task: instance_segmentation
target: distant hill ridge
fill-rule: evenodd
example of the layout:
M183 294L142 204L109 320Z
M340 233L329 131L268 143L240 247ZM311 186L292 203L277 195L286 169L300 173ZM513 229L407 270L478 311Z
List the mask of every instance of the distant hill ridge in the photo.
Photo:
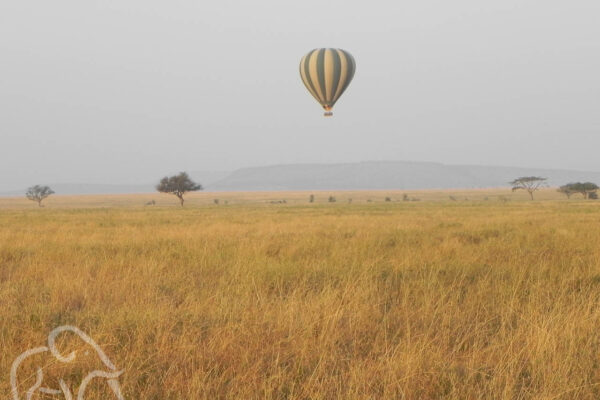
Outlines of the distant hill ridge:
M534 168L463 165L449 165L431 162L387 161L369 161L365 162L328 164L289 164L242 168L232 172L220 171L190 171L190 177L202 184L207 191L258 191L313 190L380 190L457 189L507 187L509 182L516 177L533 175L547 177L549 186L558 186L569 182L582 181L590 181L600 184L600 172ZM154 186L161 177L157 177L156 182L131 185L122 184L67 184L61 183L49 184L57 194L100 194L145 193L154 192ZM5 196L20 196L26 192L22 190L0 193Z
M208 190L220 191L301 190L331 190L424 189L484 188L509 186L508 182L517 177L524 176L537 175L548 178L548 184L554 186L573 181L594 181L600 183L600 172L576 171L554 169L462 165L448 165L430 162L380 161L331 164L293 164L246 168L234 171L230 175L207 186Z

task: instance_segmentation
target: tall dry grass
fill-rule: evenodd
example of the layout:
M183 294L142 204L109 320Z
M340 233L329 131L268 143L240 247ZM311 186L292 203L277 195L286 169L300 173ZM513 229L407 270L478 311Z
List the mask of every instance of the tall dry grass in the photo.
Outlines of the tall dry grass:
M0 397L9 398L8 374L12 360L24 350L44 344L49 330L68 323L85 330L104 348L116 366L126 370L120 381L127 399L595 399L600 398L600 203L576 201L514 202L482 201L436 201L346 204L338 192L338 203L309 205L299 193L297 202L277 205L249 201L225 206L193 205L187 208L159 207L52 208L51 203L43 210L9 203L0 213ZM63 372L74 385L95 362L87 359L69 368L42 358L51 385ZM110 398L99 382L91 388L91 399ZM33 383L32 364L23 367L24 389Z

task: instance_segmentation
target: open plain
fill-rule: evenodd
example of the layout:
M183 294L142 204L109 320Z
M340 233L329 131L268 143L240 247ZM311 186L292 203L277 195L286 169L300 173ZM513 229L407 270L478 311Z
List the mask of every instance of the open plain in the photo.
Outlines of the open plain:
M200 193L187 196L184 209L168 195L51 196L43 209L23 198L0 198L0 398L10 397L9 373L13 360L25 350L43 344L50 331L60 325L75 325L91 335L123 373L119 380L126 399L600 399L600 201L568 200L551 188L538 192L534 202L526 194L497 189L456 191L314 192L315 203L308 203L310 192ZM86 373L94 360L77 362L68 373L74 383ZM34 364L25 364L24 390L35 383ZM57 363L42 359L50 383ZM105 389L98 385L88 399L107 398Z

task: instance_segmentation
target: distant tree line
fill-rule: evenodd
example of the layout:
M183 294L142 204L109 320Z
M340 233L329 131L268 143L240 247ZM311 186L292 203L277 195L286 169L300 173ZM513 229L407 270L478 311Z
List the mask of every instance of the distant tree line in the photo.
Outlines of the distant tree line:
M186 172L181 172L176 175L163 177L156 186L157 192L172 194L178 198L182 207L184 204L184 196L187 192L202 190L202 186L192 180ZM590 182L573 182L560 186L557 191L566 195L569 200L573 194L581 194L584 199L598 199L598 191L600 188L597 184ZM547 178L536 176L526 176L517 178L510 182L513 191L523 190L527 192L532 200L534 199L534 193L546 185ZM55 193L49 186L41 185L36 185L28 188L25 195L29 200L36 201L39 207L43 207L42 203L44 199ZM419 199L413 198L409 198L407 194L403 194L402 201L418 201ZM309 203L315 202L315 197L313 193L308 198ZM328 202L335 203L337 199L333 196L329 196ZM384 202L392 202L391 197L387 196ZM153 200L145 204L148 205L154 205L157 203ZM214 199L214 204L219 205L219 199ZM456 201L456 197L448 196L452 201ZM283 200L278 203L287 203ZM351 203L352 199L347 200Z

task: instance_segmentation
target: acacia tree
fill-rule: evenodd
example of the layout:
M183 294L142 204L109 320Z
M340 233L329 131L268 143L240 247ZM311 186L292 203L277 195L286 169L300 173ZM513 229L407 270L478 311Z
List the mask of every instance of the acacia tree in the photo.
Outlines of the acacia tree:
M530 176L528 177L521 177L514 180L509 183L513 186L512 189L513 192L519 190L526 190L529 194L532 201L534 198L532 194L544 185L547 178L538 177L534 176Z
M593 198L599 188L595 183L589 182L580 183L582 182L577 182L575 183L570 183L560 187L559 191L566 193L560 189L569 190L570 194L579 193L586 199ZM567 196L570 197L570 195Z
M26 196L29 200L36 201L39 207L43 207L41 203L46 198L51 195L55 193L49 186L35 185L27 189Z
M569 200L571 196L572 195L577 192L573 190L572 185L574 184L568 184L561 186L556 190L560 193L562 193L566 195Z
M157 192L172 194L179 198L182 208L184 204L184 199L183 197L186 192L202 190L203 189L201 185L196 183L190 178L186 172L182 172L177 175L162 178L158 185L156 187Z
M583 195L585 199L593 198L593 195L596 194L596 193L599 188L595 183L590 182L586 182L578 184L577 188L580 189L577 191Z

